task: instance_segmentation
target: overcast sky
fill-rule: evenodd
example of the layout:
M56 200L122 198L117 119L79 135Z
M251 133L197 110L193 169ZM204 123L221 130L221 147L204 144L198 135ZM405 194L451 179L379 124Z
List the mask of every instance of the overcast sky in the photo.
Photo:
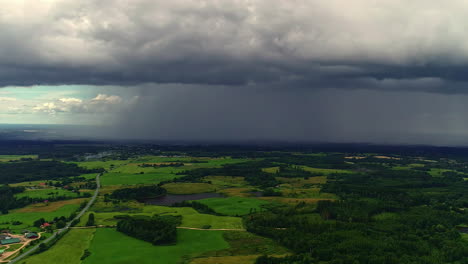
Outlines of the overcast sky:
M433 0L326 0L224 0L79 0L0 0L0 123L56 123L105 125L113 127L105 135L126 138L205 140L271 140L396 143L451 145L468 144L468 26L468 2L460 0L443 1Z

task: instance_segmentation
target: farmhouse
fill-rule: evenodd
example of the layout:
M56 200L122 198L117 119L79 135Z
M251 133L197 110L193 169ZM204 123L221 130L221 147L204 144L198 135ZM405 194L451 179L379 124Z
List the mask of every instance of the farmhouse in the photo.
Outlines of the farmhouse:
M37 233L33 232L29 233L27 233L25 234L25 238L30 239L35 239L39 237Z
M19 243L22 241L18 238L13 238L9 239L1 240L0 243L1 245L5 245Z

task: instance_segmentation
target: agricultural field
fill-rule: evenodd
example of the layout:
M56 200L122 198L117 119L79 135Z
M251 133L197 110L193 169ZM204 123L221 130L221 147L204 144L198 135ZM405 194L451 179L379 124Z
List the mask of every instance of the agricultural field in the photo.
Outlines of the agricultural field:
M104 173L101 178L101 182L103 186L119 185L126 185L149 184L157 184L163 181L167 181L179 177L179 176L174 173L168 172L158 172L141 174L139 173L134 174L122 173L118 173L114 172Z
M60 242L53 246L48 250L39 254L31 256L24 261L24 263L31 264L78 264L82 263L81 258L85 250L89 248L92 239L96 230L94 229L72 229L60 239Z
M165 215L182 216L182 222L180 226L192 228L202 228L206 226L211 226L212 229L243 229L242 219L238 217L222 216L218 216L198 213L194 208L179 207L151 206L147 205L138 209L138 213L124 212L93 212L95 216L96 225L115 226L118 220L113 216L126 215L144 215L148 216L157 215ZM78 226L84 226L90 212L83 216Z
M268 202L253 198L237 197L229 197L225 198L212 198L204 199L197 201L206 205L214 210L218 213L225 215L234 216L240 216L248 214L253 211L257 211L257 212L262 210L263 206L271 204Z
M262 255L283 256L291 254L290 251L274 242L273 240L252 234L248 232L225 231L223 235L224 239L229 243L229 248L204 253L190 261L190 264L201 264L210 263L215 264L219 263L226 264L251 264L255 263L256 258Z
M221 250L229 247L228 243L223 239L223 232L219 231L178 230L177 241L177 245L165 246L154 246L151 244L125 235L113 229L103 228L99 228L96 232L89 248L91 255L82 262L85 264L92 264L96 263L105 264L128 263L153 264L179 264L183 259L193 257L208 251Z
M22 230L27 229L35 230L36 228L33 227L33 222L41 218L43 218L49 221L56 217L60 217L63 216L67 217L77 210L82 202L87 199L75 199L73 200L69 200L47 203L49 204L41 203L32 205L19 209L13 210L7 214L0 215L0 229L10 229L14 232L18 233ZM22 224L14 225L11 224L16 221L18 221Z
M316 168L305 166L300 166L306 171L308 171L314 173L318 173L324 175L334 174L338 173L339 174L347 174L352 173L354 172L350 170L336 169L332 169Z
M45 189L28 189L24 192L15 195L15 197L20 198L24 197L37 198L43 199L45 200L61 196L71 198L79 198L80 194L66 190L57 188L49 188Z
M165 189L166 189L169 194L191 194L204 193L215 192L218 190L217 186L207 183L168 183L161 186Z

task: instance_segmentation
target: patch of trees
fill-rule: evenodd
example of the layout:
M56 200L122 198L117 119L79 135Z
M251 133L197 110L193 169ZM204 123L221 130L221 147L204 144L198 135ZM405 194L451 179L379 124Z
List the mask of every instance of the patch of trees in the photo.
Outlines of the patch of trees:
M254 186L265 187L272 187L278 185L279 183L275 178L273 174L264 172L262 169L266 167L271 167L276 165L269 162L259 161L250 161L246 162L234 164L228 164L224 165L220 168L201 168L192 170L188 170L177 174L186 176L174 179L175 182L193 182L200 181L203 177L213 175L236 176L244 177L245 180L250 184Z
M305 170L301 167L296 165L289 165L291 164L283 165L284 164L280 165L276 173L275 172L275 176L279 177L292 178L306 178L323 175L324 174L318 173L313 173Z
M18 208L23 207L29 204L30 203L29 199L25 198L17 199L15 196L15 194L23 192L26 189L23 187L13 187L6 185L0 185L0 213L5 214L7 214L10 209Z
M152 164L148 164L146 163L138 165L140 167L151 167L155 168L170 167L183 167L184 165L184 163L180 162L171 162L173 163L168 163Z
M5 163L0 163L0 183L13 183L40 180L49 180L77 176L88 173L97 173L103 171L100 169L92 169L92 170L80 167L75 164L71 164L55 161L29 161L25 162Z
M180 223L180 219L172 216L155 216L151 217L143 216L136 216L134 217L128 217L119 221L117 224L117 231L121 232L125 234L136 238L142 240L149 242L155 245L165 245L172 244L176 243L177 239L177 233L176 226Z
M166 189L156 185L151 185L153 186L142 186L134 188L126 188L120 189L113 191L111 195L109 196L111 199L124 200L132 200L143 201L147 199L156 198L166 195L167 192Z
M88 217L88 219L86 223L86 226L94 226L95 224L95 217L93 213L90 213Z

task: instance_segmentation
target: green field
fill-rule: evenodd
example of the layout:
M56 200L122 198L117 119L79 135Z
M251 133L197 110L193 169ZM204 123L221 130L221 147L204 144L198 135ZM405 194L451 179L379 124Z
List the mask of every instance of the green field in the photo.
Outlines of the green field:
M104 225L111 226L116 225L118 220L116 220L113 216L126 214L131 215L145 215L152 216L156 214L159 215L178 215L182 216L182 220L181 227L201 228L209 224L214 229L243 229L242 219L238 217L220 216L205 214L201 214L192 208L184 207L147 206L144 206L139 213L115 212L94 212L95 216L95 221L97 225ZM84 226L88 218L89 212L83 216L79 226Z
M454 170L446 169L435 168L431 168L429 172L429 174L433 177L443 177L443 173L446 172L455 172Z
M354 172L350 170L336 169L332 169L314 168L306 166L300 166L306 171L308 171L314 173L319 173L323 175L328 175L334 173L338 173L343 174L352 173Z
M52 247L46 251L28 258L23 262L29 264L80 264L81 262L80 258L83 256L84 250L88 248L90 245L95 229L72 229L57 243Z
M151 244L125 235L113 229L101 228L96 231L89 250L92 254L82 262L85 264L125 264L129 263L148 264L176 264L186 257L195 256L204 252L228 248L228 244L223 238L223 233L219 231L178 230L178 240L176 245L170 246L155 246Z
M20 198L24 197L37 198L44 199L48 199L60 196L63 196L73 198L78 198L79 196L78 194L67 190L61 189L35 189L31 190L27 190L24 192L15 195L15 197Z
M226 215L235 216L240 216L245 215L250 213L252 208L257 211L257 212L261 210L261 206L264 205L271 204L268 202L253 198L237 197L230 197L226 198L211 198L199 200L197 201L208 206L214 210L218 213Z
M20 160L20 159L25 158L37 159L39 157L36 155L0 155L0 162L4 162Z
M125 185L148 184L157 184L162 181L171 180L179 176L174 174L168 173L159 173L133 174L117 173L111 172L109 173L105 173L101 178L101 183L103 186L120 185Z
M43 218L48 221L52 220L54 217L58 217L63 216L67 217L74 212L79 208L79 204L67 204L62 206L56 210L48 212L40 211L34 212L33 207L31 210L24 212L24 209L14 210L9 213L10 214L0 215L0 229L5 229L9 228L14 232L18 233L22 230L32 228L33 222L38 219ZM23 223L19 225L12 225L11 222L14 221L19 221Z

